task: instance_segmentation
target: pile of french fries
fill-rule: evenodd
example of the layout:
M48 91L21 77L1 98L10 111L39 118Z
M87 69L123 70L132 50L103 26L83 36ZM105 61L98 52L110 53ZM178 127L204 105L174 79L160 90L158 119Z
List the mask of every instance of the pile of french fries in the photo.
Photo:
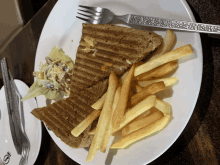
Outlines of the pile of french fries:
M91 107L95 109L91 114L76 127L71 132L76 138L95 120L99 117L97 125L94 129L89 132L92 135L94 135L87 158L87 162L91 161L99 150L105 154L111 134L113 136L118 133L121 133L121 139L112 144L110 148L118 149L125 148L138 140L150 135L161 130L169 123L171 115L171 105L157 97L155 94L168 88L175 84L179 79L175 77L163 78L166 76L175 71L178 66L178 62L177 60L188 55L193 54L192 46L188 44L172 51L176 42L176 38L175 34L172 30L168 30L162 44L158 50L154 52L151 58L145 63L141 62L131 65L133 66L118 79L114 72L109 75L109 85L106 93L95 103Z

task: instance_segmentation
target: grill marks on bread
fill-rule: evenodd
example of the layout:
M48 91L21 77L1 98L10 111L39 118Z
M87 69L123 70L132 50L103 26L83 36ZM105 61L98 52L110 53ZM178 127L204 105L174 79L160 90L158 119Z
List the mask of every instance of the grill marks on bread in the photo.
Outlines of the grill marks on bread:
M135 29L112 25L101 25L83 24L82 35L79 46L77 51L75 64L74 71L74 75L72 78L71 96L75 95L74 94L74 90L78 84L81 88L85 87L89 87L95 84L99 81L109 76L110 72L115 72L118 77L134 63L138 62L143 59L151 52L155 50L160 45L162 41L162 37L153 32L149 32ZM112 65L108 66L107 63Z
M93 137L88 134L92 124L81 134L76 138L71 134L71 130L74 128L88 116L93 110L90 106L94 103L106 92L108 83L108 77L111 72L114 72L118 76L122 75L132 64L140 61L146 57L151 52L158 48L162 41L162 37L152 32L148 32L134 29L111 25L101 25L83 24L82 35L79 46L77 51L73 74L71 77L71 86L70 97L66 99L63 99L45 107L34 109L31 113L37 118L43 121L55 134L58 137L65 143L71 147L75 148L82 147L89 147Z
M75 137L71 134L71 130L73 129L87 117L93 110L90 106L101 97L105 92L107 88L108 79L101 81L91 87L82 89L76 90L76 94L72 97L67 98L61 100L42 108L38 108L34 109L31 113L37 118L43 121L55 134L58 137L65 143L69 145L70 147L74 148L83 147L87 147L91 144L92 138L88 133L91 127L91 124L79 137Z

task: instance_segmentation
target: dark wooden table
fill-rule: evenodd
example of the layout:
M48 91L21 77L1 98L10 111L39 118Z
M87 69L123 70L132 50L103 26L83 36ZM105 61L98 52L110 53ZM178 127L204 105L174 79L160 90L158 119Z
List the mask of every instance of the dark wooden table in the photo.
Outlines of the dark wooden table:
M220 91L220 37L216 35L201 34L203 50L203 59L204 63L203 68L203 76L200 94L193 114L189 122L179 138L177 140L164 154L150 164L152 165L169 164L178 165L176 164L191 165L195 164L202 165L215 165L219 164L220 158L220 112L220 100L219 102ZM56 4L57 0L49 0L37 14L25 25L23 29L7 46L0 54L0 59L6 56L9 67L12 71L15 78L23 81L30 86L34 80L32 74L34 67L35 55L38 42L42 29L47 18L54 5ZM72 160L61 151L51 138L42 124L42 142L40 152L35 164L36 165L74 165L79 164ZM220 1L214 0L188 0L189 3L196 18L197 22L200 22L216 24L220 24ZM0 84L2 87L2 76L0 72Z

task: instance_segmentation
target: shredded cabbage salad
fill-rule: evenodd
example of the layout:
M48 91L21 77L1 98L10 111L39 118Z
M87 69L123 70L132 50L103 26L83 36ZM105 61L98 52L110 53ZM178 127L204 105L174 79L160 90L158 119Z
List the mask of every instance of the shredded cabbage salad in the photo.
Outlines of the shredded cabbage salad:
M32 73L36 78L36 80L32 86L30 88L27 94L22 100L22 101L39 96L39 95L43 95L48 99L54 99L59 100L65 96L69 96L70 92L70 87L69 89L70 81L70 76L72 75L72 71L74 64L73 60L68 56L65 54L63 50L54 46L49 55L45 58L46 62L45 64L40 63L39 70Z

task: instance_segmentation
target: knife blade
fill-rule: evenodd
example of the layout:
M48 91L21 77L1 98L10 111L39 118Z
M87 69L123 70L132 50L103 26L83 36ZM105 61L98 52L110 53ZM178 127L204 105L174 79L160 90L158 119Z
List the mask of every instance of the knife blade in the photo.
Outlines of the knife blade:
M13 77L10 71L10 68L8 71L10 79L9 82L10 80L10 84L13 97L14 100L13 101L14 104L13 107L17 122L18 125L21 129L21 122L19 109L18 105L19 107L19 100L17 95L15 91L16 90L15 87L16 87L14 81Z
M4 85L5 89L5 93L7 105L9 119L9 123L11 131L13 142L15 146L16 150L19 155L21 155L22 149L22 141L19 129L19 124L20 124L18 120L17 119L15 112L14 105L14 100L12 96L12 90L10 84L6 62L5 58L3 58L2 62L1 60L1 65L3 80Z
M22 123L21 118L22 118L21 115L21 110L18 109L21 109L22 103L19 98L18 93L20 96L20 93L15 92L19 90L18 89L15 83L14 79L10 70L10 68L8 71L10 79L10 83L12 91L14 98L15 108L14 106L15 110L15 114L17 119L18 124L19 122L19 126L24 134L25 131L23 127L22 128L23 124L21 124L25 122L23 121Z

